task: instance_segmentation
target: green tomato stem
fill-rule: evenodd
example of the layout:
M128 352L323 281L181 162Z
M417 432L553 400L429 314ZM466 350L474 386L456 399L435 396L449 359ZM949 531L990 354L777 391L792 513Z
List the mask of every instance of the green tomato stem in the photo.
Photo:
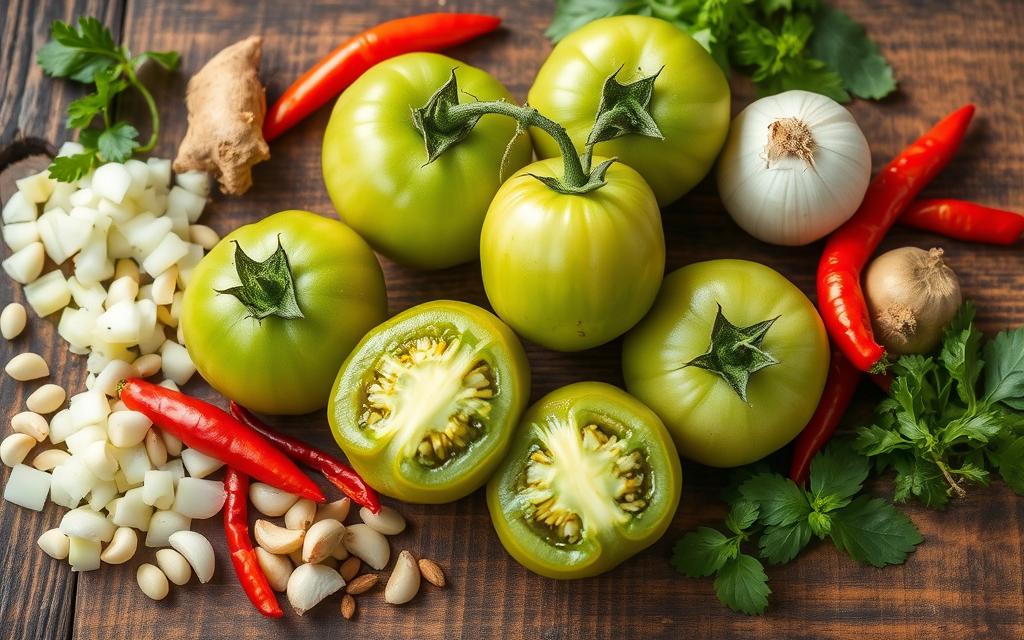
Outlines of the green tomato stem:
M488 101L460 104L452 107L447 113L454 127L473 120L487 114L496 114L514 118L524 129L533 126L541 129L555 140L559 147L563 162L564 174L562 180L565 186L571 189L582 189L589 181L589 176L567 132L563 126L548 118L532 107L515 105L504 101Z

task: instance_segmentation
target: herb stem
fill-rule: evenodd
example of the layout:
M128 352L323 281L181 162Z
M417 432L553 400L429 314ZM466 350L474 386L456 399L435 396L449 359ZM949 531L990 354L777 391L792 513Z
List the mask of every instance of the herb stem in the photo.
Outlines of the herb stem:
M151 151L155 148L157 142L159 131L160 121L158 109L154 98L151 93L138 78L132 65L126 61L125 67L125 74L128 79L130 84L135 87L142 96L146 103L151 117L152 123L151 134L146 144L136 148L135 152L144 153Z
M933 460L942 473L946 481L957 495L960 498L966 497L967 493L955 478L951 474L948 467L943 460L936 456L933 459Z

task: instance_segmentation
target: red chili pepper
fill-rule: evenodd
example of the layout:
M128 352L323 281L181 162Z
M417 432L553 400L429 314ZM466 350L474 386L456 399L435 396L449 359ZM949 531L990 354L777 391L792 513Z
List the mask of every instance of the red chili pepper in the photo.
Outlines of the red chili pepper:
M904 225L940 234L948 237L967 241L1001 245L1010 245L1018 241L1024 232L1024 215L1009 211L992 208L966 201L953 199L921 199L911 203L900 217L899 222Z
M188 446L219 460L243 473L282 490L322 503L326 500L319 488L285 455L259 434L216 406L178 392L135 378L121 381L118 391L121 399L129 409L142 413L156 425L175 436Z
M460 44L496 29L502 23L499 17L486 15L450 13L430 13L384 22L345 41L295 81L271 107L264 120L263 133L266 142L273 140L338 95L368 69L381 61L406 53L417 51L437 51Z
M232 415L244 424L262 435L293 459L321 472L327 479L355 502L367 508L373 513L379 513L381 506L378 494L352 468L325 452L294 438L275 431L265 424L250 411L231 400L230 407Z
M225 473L224 482L227 496L223 510L225 535L232 562L241 585L250 600L264 616L274 618L283 618L283 613L263 571L258 562L249 534L247 506L249 478L228 465Z
M817 279L818 301L824 323L833 341L855 367L867 372L882 372L886 365L886 351L874 339L868 311L860 284L861 271L884 236L907 206L927 183L947 164L963 138L974 111L974 105L967 105L949 115L903 151L873 179L857 212L829 237L819 264Z
M851 401L861 376L862 372L851 364L838 349L833 349L830 366L824 389L814 414L795 440L789 477L799 485L805 484L808 478L811 461L832 436Z

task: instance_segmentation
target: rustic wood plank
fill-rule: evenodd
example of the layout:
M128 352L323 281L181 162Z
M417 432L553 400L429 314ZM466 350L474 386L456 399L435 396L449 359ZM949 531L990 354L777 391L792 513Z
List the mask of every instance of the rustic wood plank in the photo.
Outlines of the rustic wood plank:
M65 140L64 114L67 103L84 93L84 87L46 78L35 62L35 51L48 40L50 23L57 19L68 21L83 15L94 15L113 28L115 37L119 37L123 5L121 1L83 0L43 3L32 0L13 0L5 3L0 28L0 147L0 201L6 201L14 189L14 180L45 168L49 159L32 154L55 150L54 143ZM0 564L0 615L7 638L52 640L71 636L77 578L66 563L54 561L40 552L34 542L42 532L57 525L62 509L50 504L39 514L0 501L0 530L6 542ZM56 335L55 324L36 321L17 340L3 345L3 361L24 350L37 351L51 364L51 380L72 389L82 385L82 374L78 365L69 365L69 355ZM18 384L7 378L0 389L6 419L24 408L24 398L42 383ZM21 289L4 277L2 304L15 300L25 303ZM10 471L4 467L0 481L5 484ZM4 258L10 252L4 246Z
M730 613L717 602L709 581L686 580L674 574L666 562L673 542L684 531L723 515L715 494L724 474L688 464L683 503L670 532L656 546L604 577L576 582L555 582L534 576L509 559L494 536L481 494L451 505L402 507L413 525L394 544L437 559L447 570L452 584L445 592L430 589L402 609L383 604L379 591L361 598L357 622L343 622L333 602L303 617L268 623L254 612L235 583L216 520L198 526L217 546L218 572L212 584L179 588L161 605L147 601L134 583L135 562L79 577L75 637L109 639L322 637L347 632L365 637L466 638L493 637L566 638L621 637L883 638L970 637L1024 637L1024 543L1021 501L1000 484L977 492L940 515L915 506L907 509L928 540L903 567L880 570L861 567L828 547L815 548L790 566L769 570L773 593L770 613L756 619ZM1024 5L1010 0L982 0L972 3L843 0L835 2L867 26L893 64L901 80L901 92L880 104L856 103L852 109L870 139L876 167L939 117L969 99L979 102L979 122L953 164L929 190L930 195L953 195L1020 209L1024 204L1024 105L1013 80L1024 73ZM344 37L390 17L437 9L438 2L388 0L372 3L345 0L334 2L128 2L124 34L131 47L182 50L182 73L156 85L165 125L158 154L171 156L186 127L182 97L186 78L222 47L253 32L265 35L263 73L272 100L295 76ZM205 219L221 233L280 209L299 207L334 215L319 176L319 143L330 110L324 109L274 144L272 160L256 169L256 187L244 199L215 198ZM810 294L819 244L797 250L763 245L740 232L721 208L708 183L664 213L669 269L714 257L751 257L779 269ZM990 331L1024 322L1024 259L1019 248L979 247L896 229L884 247L943 245L969 296L978 302L981 326ZM456 49L454 56L493 72L521 99L550 47L542 35L550 16L550 2L448 1L444 10L489 11L503 15L507 26L498 35ZM56 523L56 511L35 515L0 506L3 531L13 533L2 564L0 619L43 625L32 604L54 589L25 579L27 568L67 572L35 551L22 553L40 532ZM485 305L477 264L424 275L384 261L392 313L429 299L454 297ZM618 342L583 354L555 354L529 345L536 396L580 378L621 383ZM20 85L8 80L0 101L0 130L8 141L11 119L25 106L36 110L14 128L51 141L62 139L58 104L25 98ZM31 344L53 362L62 362L63 382L81 385L82 362L65 360L51 323L32 322ZM322 415L279 421L304 438L332 447ZM0 68L21 68L6 60L32 60L25 44L4 40ZM10 415L21 407L27 389L8 380L0 388ZM3 280L4 299L20 298L19 288ZM867 388L858 399L862 411L878 398ZM4 361L25 344L17 342L0 350ZM742 87L733 105L745 105L752 93ZM198 380L188 390L213 397Z

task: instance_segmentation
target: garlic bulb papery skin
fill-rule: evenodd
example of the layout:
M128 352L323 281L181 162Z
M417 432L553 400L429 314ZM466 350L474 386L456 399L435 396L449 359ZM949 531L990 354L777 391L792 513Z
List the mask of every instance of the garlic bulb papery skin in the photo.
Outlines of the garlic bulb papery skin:
M871 156L867 141L850 112L829 97L805 91L793 90L760 99L746 107L733 121L727 141L719 158L717 170L718 189L725 208L740 227L753 236L768 243L791 246L808 244L825 236L851 217L862 201L871 176Z

